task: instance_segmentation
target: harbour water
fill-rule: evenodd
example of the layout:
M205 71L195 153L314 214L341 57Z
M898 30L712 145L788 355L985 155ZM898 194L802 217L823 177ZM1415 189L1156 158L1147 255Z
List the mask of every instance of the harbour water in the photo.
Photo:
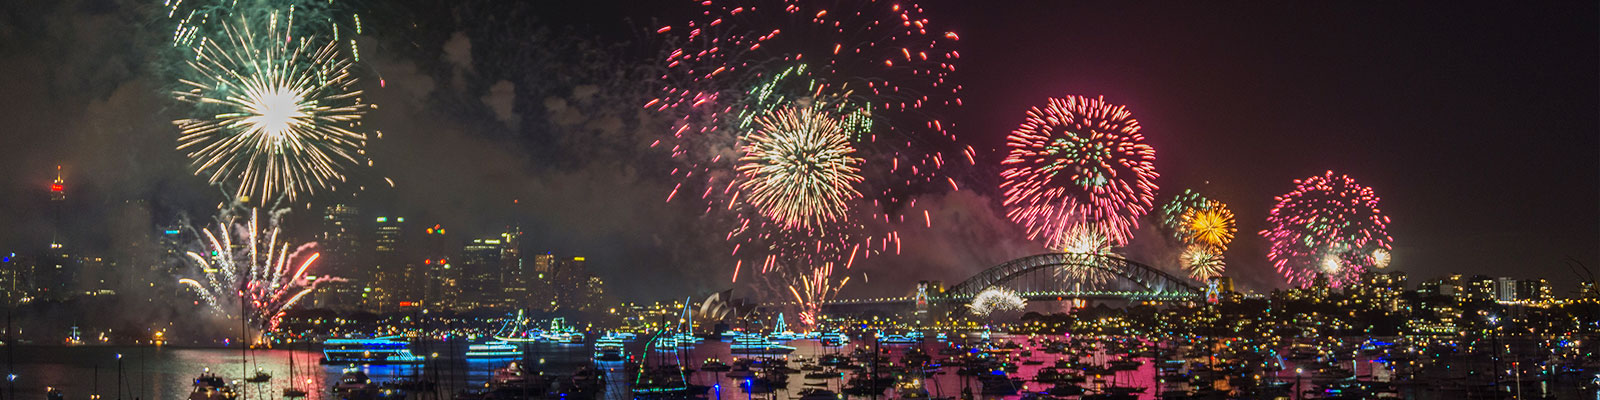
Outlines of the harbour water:
M195 377L207 370L234 381L259 369L273 375L271 382L260 384L241 383L246 398L281 398L282 389L292 384L309 392L308 399L334 399L329 390L348 366L320 365L321 352L314 348L262 350L242 352L237 348L114 347L110 346L47 347L20 346L0 355L15 360L15 396L9 387L0 386L6 398L43 399L48 388L59 388L67 399L89 399L92 394L102 399L186 399ZM629 386L634 379L621 362L592 363L593 349L587 344L529 344L520 357L496 359L463 358L468 343L432 343L415 353L437 358L426 367L401 365L357 366L375 381L382 382L403 378L420 378L438 382L437 392L410 398L449 398L458 391L483 388L495 369L514 361L526 363L530 373L559 376L567 375L586 365L597 365L608 377L603 399L632 399ZM705 398L798 398L800 390L819 387L842 392L845 379L809 380L795 376L786 387L769 394L747 394L741 387L741 379L723 372L695 371L690 382L711 387ZM1134 397L1155 400L1163 390L1190 389L1159 381L1160 374L1150 358L1137 358L1138 368L1089 377L1084 386L1116 386L1146 389ZM735 358L727 342L707 341L679 352L660 352L643 361L647 365L664 362L699 367L708 359L729 363ZM982 398L1019 398L1015 395L983 396L975 376L960 374L949 365L923 380L926 389L932 397L959 397L965 388ZM813 360L828 354L847 354L868 343L859 340L837 347L823 346L813 339L787 342L797 350L782 358ZM1580 389L1577 383L1554 387L1529 386L1523 398L1537 398L1541 390L1547 398L1596 398L1591 389ZM1033 355L1013 358L1020 364L1010 376L1033 378L1054 359L1049 354L1029 352ZM929 340L920 345L877 345L895 361L915 346L938 359L951 344ZM1461 397L1448 391L1413 385L1402 387L1398 397L1410 399L1441 399ZM1287 364L1280 370L1262 378L1267 381L1295 382L1294 365ZM1372 360L1356 358L1352 364L1358 375L1372 375ZM1028 380L1021 383L1020 391L1041 391L1050 386ZM631 358L646 352L637 341L627 348ZM296 375L290 380L291 363ZM883 397L895 397L891 389ZM1042 363L1023 363L1031 359Z

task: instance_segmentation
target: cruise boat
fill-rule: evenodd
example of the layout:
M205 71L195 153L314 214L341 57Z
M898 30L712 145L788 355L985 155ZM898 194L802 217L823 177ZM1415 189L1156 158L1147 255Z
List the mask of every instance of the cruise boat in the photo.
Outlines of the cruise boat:
M329 339L324 342L323 356L321 363L325 365L356 364L414 364L424 362L425 358L411 353L408 343L398 336L390 336L370 339Z
M849 342L849 337L843 333L839 332L827 332L819 335L818 339L824 346L841 346Z
M482 344L470 344L466 353L466 357L471 358L513 358L521 356L521 352L517 346L509 344L503 341L489 341Z
M765 338L759 335L745 335L735 338L730 348L733 353L756 354L789 354L796 350L796 347L772 343Z
M596 341L593 358L598 361L619 361L623 360L625 351L624 348L626 342L619 337L607 336Z

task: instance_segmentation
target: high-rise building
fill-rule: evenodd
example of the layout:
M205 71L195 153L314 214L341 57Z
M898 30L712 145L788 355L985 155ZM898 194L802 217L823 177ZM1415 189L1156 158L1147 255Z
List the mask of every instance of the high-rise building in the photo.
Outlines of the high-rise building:
M586 269L586 257L572 257L572 258L560 261L555 269L554 276L551 280L555 306L556 310L581 308L587 299L586 287L590 280L590 276Z
M376 217L372 238L372 264L369 269L372 280L367 284L365 310L376 313L383 313L396 311L401 303L409 304L420 301L421 295L417 293L415 262L403 252L407 230L404 217Z
M508 228L506 232L502 234L503 249L501 257L500 278L502 285L502 302L505 307L517 309L526 307L530 300L529 295L529 275L522 257L520 240L522 235L520 227L515 225Z
M6 305L14 305L32 300L34 293L33 275L34 265L31 259L14 253L7 253L0 256L0 289L5 292L0 294L0 300Z
M1516 290L1515 301L1538 302L1542 302L1552 300L1553 296L1550 286L1546 280L1542 279L1530 279L1516 281Z
M1500 277L1494 279L1494 296L1496 301L1501 302L1512 302L1517 300L1516 295L1516 287L1517 281L1509 277Z
M452 265L451 248L445 228L438 224L431 227L425 229L418 247L424 256L422 270L425 275L425 289L423 299L423 306L434 310L462 310L460 302L462 287L462 270Z
M493 238L476 238L466 243L455 266L459 268L463 277L461 307L471 309L499 307L502 303L503 286L501 280L502 259L505 248L503 239L495 237Z
M317 238L319 257L316 268L318 273L341 278L345 281L326 284L316 292L316 307L338 310L354 310L363 306L363 291L372 278L366 268L362 268L362 246L359 222L359 210L355 207L343 204L336 204L325 207L322 217L322 229Z
M49 188L48 196L52 222L51 240L38 259L39 263L35 270L35 294L40 297L64 299L72 293L80 271L66 244L64 215L65 215L66 186L62 172L62 167L58 164L56 177Z
M1464 290L1464 296L1458 299L1463 302L1473 302L1496 301L1496 281L1492 278L1482 275L1475 275L1466 281L1466 284L1462 286Z
M557 306L556 301L554 280L556 276L556 260L554 255L547 252L543 254L536 254L530 257L531 263L529 285L530 290L528 303L531 304L531 309L546 311L552 310Z

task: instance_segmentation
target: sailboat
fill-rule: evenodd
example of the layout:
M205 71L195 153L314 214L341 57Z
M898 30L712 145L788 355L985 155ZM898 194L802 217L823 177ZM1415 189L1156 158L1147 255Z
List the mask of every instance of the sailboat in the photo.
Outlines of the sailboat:
M298 398L307 396L308 392L300 387L295 386L296 372L296 365L297 363L294 358L294 354L291 349L289 353L290 360L289 371L288 386L283 389L283 396L286 398ZM308 350L309 348L309 341L308 343Z

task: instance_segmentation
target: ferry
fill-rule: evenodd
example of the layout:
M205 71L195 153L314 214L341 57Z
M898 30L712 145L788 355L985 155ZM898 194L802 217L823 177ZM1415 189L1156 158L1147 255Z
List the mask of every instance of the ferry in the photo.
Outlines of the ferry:
M517 346L509 344L504 341L489 341L482 344L470 344L466 353L466 357L471 358L513 358L521 356L521 352Z
M849 342L849 337L843 333L839 332L827 332L819 335L818 339L824 346L841 346Z
M624 359L624 351L625 341L619 337L609 336L596 340L593 358L598 361L620 361Z
M796 350L797 347L772 343L765 338L759 335L746 335L735 338L729 349L734 353L757 354L789 354Z
M401 340L399 336L384 337L368 339L329 339L324 342L322 364L327 365L354 364L415 364L425 362L425 357L414 355L409 349L409 343Z

